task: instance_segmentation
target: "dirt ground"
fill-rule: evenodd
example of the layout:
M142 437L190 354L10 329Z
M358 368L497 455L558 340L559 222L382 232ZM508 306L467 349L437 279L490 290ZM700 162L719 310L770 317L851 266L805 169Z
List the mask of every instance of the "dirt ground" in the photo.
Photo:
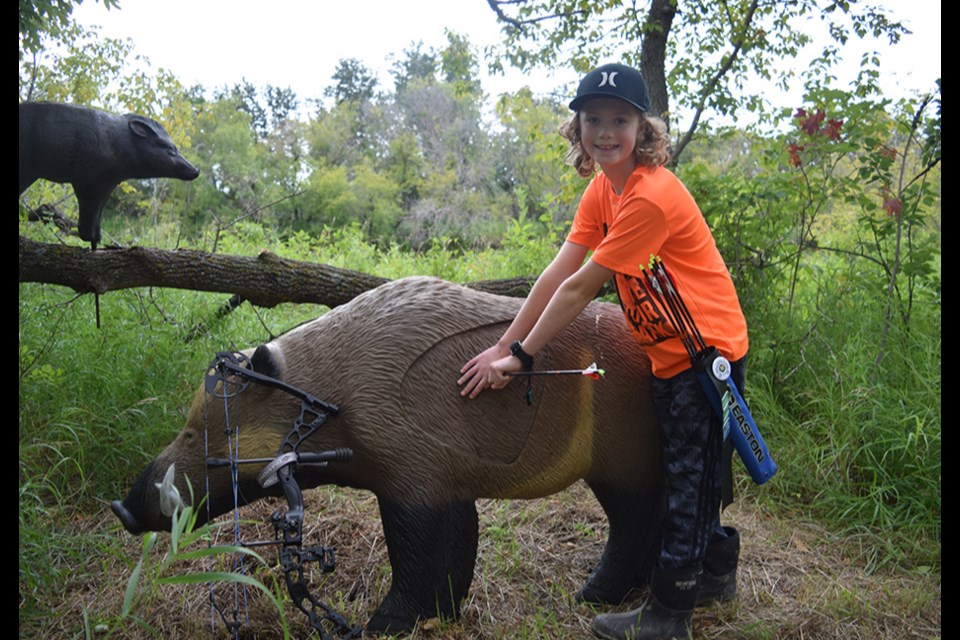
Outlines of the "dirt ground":
M939 573L910 570L868 571L854 539L840 539L815 525L774 518L746 502L727 509L725 523L738 527L743 540L736 602L696 611L694 637L709 639L877 639L939 638L941 634L941 583ZM590 623L597 612L638 606L643 597L639 592L621 607L591 608L574 602L574 595L601 555L606 535L604 514L584 484L577 484L561 494L534 501L481 501L479 553L472 587L458 621L427 620L407 638L466 640L521 638L590 638ZM103 513L76 525L110 530L120 548L72 571L61 602L48 603L55 613L51 620L21 622L20 637L73 638L153 638L231 637L210 607L211 588L206 584L147 586L142 580L133 610L136 620L119 618L128 579L141 551L142 539L122 532L107 508ZM335 573L311 575L315 595L342 611L355 625L364 623L389 588L390 572L375 498L368 493L330 488L308 493L305 533L310 543L336 546L338 563ZM248 611L249 624L237 638L279 638L281 627L276 609L254 589L245 594L229 586L216 585L212 592L220 603L239 597L237 611ZM310 637L303 616L287 599L284 610L293 637ZM242 510L242 518L262 524L280 504L262 502ZM212 570L209 559L174 565L165 575ZM265 524L243 526L243 539L270 538L273 530ZM260 568L252 574L268 586L280 571ZM170 539L163 534L152 559L158 562ZM218 543L233 544L233 533L229 530Z

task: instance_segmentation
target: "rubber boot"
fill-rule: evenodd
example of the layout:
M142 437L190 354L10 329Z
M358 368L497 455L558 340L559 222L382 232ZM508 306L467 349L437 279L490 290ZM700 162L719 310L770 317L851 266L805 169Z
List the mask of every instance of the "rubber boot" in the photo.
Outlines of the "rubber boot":
M740 538L737 529L730 527L722 527L722 533L715 533L708 544L703 567L703 572L698 596L696 600L696 607L703 607L732 600L736 597L737 589L737 568L740 546Z
M647 599L640 608L624 613L599 615L593 622L592 629L596 636L609 640L689 640L692 636L691 619L700 583L701 565L669 570L658 569L653 574Z

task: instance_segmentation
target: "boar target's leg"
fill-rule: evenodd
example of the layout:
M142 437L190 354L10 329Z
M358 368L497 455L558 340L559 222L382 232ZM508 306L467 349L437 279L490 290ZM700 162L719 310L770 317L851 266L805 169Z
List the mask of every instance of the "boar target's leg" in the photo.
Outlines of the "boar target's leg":
M592 483L590 486L608 517L610 530L608 540L601 560L576 597L578 601L602 604L620 604L632 589L645 586L657 556L659 544L659 517L651 519L651 514L662 513L662 501L660 492L628 491Z
M467 594L472 580L478 541L478 523L474 501L457 502L444 506L406 505L379 499L380 511L392 572L391 588L367 625L367 631L396 633L412 629L418 621L438 616L451 619L458 617L460 604Z

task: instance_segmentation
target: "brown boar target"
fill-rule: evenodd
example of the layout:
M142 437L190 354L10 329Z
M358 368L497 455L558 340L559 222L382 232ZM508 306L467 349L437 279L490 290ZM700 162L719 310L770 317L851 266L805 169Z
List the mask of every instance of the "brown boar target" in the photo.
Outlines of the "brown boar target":
M472 400L461 397L456 382L461 364L496 340L517 313L522 301L483 293L431 278L409 278L378 287L259 348L246 351L255 369L338 405L340 412L302 443L300 452L352 448L353 460L321 468L302 466L295 473L301 488L330 484L368 489L377 495L393 575L391 588L367 625L367 631L403 631L436 614L455 618L472 581L478 534L475 501L479 498L537 498L555 493L584 478L610 519L610 535L602 558L578 596L592 602L620 602L630 589L644 582L654 559L662 512L662 472L658 429L651 404L649 360L629 334L618 306L594 302L537 356L537 368L583 368L594 362L608 373L600 382L583 377L536 377L532 382L532 405L527 404L522 380ZM203 388L196 394L183 432L146 468L124 500L112 508L130 532L168 529L170 522L160 512L156 484L172 462L176 464L178 490L187 496L186 477L194 488L205 486L204 428L209 430L211 457L227 458L223 411L206 408ZM240 450L243 458L273 457L299 411L299 400L281 391L253 383L230 402L231 422L239 423ZM210 503L214 516L233 509L229 472L210 470ZM244 504L277 493L277 488L262 489L255 479L259 465L241 465L239 487Z

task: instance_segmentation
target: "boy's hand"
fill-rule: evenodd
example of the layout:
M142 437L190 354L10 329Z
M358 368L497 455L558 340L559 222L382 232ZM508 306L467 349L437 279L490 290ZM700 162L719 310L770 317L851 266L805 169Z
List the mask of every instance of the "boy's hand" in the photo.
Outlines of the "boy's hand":
M495 361L491 364L488 370L487 382L490 387L496 389L502 389L513 379L506 374L510 372L519 372L524 368L519 358L510 355Z
M509 353L509 350L496 344L476 356L466 363L460 370L461 376L456 383L463 387L459 395L474 398L484 389L488 386L489 369L491 364Z

